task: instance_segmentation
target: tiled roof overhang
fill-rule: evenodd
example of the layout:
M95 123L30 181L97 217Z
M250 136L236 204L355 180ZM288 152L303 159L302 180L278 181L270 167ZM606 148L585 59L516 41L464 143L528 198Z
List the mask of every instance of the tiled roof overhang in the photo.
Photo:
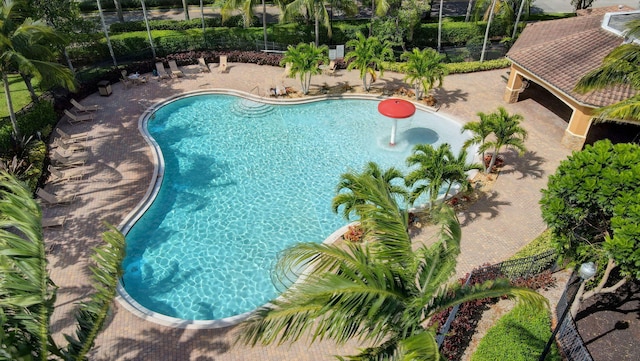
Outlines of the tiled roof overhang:
M612 50L623 43L623 38L603 29L601 25L605 12L601 11L595 11L590 15L580 16L572 18L539 22L528 24L507 55L512 62L545 83L581 105L595 108L610 105L629 98L635 94L635 90L631 87L626 85L615 86L604 89L581 94L573 90L578 80L590 71L599 67L604 57Z

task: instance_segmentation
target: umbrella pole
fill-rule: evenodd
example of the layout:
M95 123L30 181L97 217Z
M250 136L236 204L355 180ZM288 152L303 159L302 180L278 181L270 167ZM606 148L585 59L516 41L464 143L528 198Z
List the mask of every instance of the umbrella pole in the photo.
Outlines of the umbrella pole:
M393 120L393 124L391 133L390 142L390 146L394 146L395 144L395 139L397 127L397 119L394 118Z

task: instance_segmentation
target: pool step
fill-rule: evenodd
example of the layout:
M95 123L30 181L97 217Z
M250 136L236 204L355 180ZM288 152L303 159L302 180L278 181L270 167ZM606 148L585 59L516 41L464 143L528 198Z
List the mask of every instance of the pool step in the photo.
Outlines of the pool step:
M271 105L267 104L246 99L240 99L232 105L231 110L234 114L244 117L255 118L263 117L273 111L274 107Z

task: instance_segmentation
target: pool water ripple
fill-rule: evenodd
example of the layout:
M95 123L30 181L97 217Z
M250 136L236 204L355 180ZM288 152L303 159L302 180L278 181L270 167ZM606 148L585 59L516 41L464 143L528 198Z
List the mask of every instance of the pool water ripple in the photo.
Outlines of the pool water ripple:
M125 271L122 283L130 296L147 309L169 316L187 320L208 320L225 318L250 311L277 296L270 273L280 251L298 242L320 242L347 222L331 211L331 201L341 174L349 170L360 170L370 160L385 168L394 166L406 171L405 160L416 142L431 142L436 146L446 140L457 151L464 140L458 123L420 110L414 118L399 122L397 147L387 147L392 122L377 113L377 101L361 100L333 100L300 105L269 105L270 111L261 116L241 116L230 110L247 107L245 99L227 95L198 95L176 100L157 110L148 124L148 130L162 150L166 167L162 185L154 202L127 234L127 256L123 264ZM257 109L262 105L248 105Z

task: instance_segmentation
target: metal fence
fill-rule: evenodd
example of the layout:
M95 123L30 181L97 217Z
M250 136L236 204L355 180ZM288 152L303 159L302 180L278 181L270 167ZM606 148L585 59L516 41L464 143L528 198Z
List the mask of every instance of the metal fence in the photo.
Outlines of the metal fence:
M484 274L491 274L494 278L501 277L505 277L512 280L520 278L524 278L536 275L546 270L553 270L556 264L557 256L555 250L550 250L533 256L505 261L497 264L484 267L474 271L470 272L465 282L465 286L469 285L474 277L478 277ZM450 313L446 321L441 328L436 338L437 343L439 348L442 347L445 337L449 331L452 323L455 319L460 306L455 306Z
M557 335L557 339L560 350L568 361L594 361L577 329L570 312L564 319L562 323L557 325L559 328ZM570 279L556 307L556 315L562 315L566 309L571 307L569 300L573 300L580 284L575 280L579 277L574 273Z

